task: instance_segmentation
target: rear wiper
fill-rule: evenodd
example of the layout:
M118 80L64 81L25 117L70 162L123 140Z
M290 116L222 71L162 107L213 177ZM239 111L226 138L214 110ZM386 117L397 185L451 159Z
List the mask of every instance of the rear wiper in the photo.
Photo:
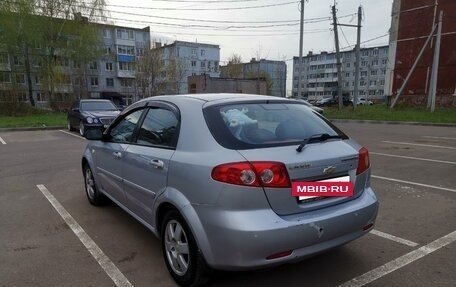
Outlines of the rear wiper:
M338 135L332 135L332 136L326 133L322 134L317 134L313 135L306 139L304 139L302 143L297 147L296 151L301 153L306 144L314 142L321 142L325 141L329 139L338 138L342 138Z

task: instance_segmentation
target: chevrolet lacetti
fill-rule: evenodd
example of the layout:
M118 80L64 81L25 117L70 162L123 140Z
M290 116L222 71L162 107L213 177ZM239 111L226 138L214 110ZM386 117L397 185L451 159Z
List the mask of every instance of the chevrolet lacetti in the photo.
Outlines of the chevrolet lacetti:
M125 109L103 134L98 129L85 131L89 141L82 159L82 166L88 200L92 205L98 205L108 198L143 224L161 239L164 261L173 279L182 286L197 285L207 279L207 270L246 270L263 268L296 261L347 243L364 235L372 229L377 215L378 202L370 183L370 167L368 151L322 116L301 102L267 96L236 94L208 94L200 95L159 96L142 100ZM334 196L314 192L319 188L308 188L313 194L301 194L306 188L327 182L349 184L351 194Z

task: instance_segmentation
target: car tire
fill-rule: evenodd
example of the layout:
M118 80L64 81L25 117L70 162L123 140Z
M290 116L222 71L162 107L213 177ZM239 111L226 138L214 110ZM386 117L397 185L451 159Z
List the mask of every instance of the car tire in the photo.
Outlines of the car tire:
M94 177L91 169L89 165L87 163L84 167L83 171L85 187L86 193L88 200L91 204L95 206L99 206L105 203L106 199L105 195L100 192L99 191L96 185Z
M73 131L74 129L71 125L70 120L68 120L67 123L67 127L68 131Z
M187 224L177 210L171 210L166 214L162 223L162 229L161 239L163 255L166 266L170 274L176 282L181 286L200 286L208 281L208 267Z
M84 136L85 132L85 126L83 122L84 121L80 121L79 128L79 132L81 136Z

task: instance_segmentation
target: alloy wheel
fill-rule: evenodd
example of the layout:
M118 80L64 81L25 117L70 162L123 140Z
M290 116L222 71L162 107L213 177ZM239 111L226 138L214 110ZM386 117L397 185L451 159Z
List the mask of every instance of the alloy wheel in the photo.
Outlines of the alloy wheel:
M171 220L167 223L164 235L165 237L165 244L166 256L169 264L172 269L176 274L180 276L184 275L187 271L189 267L190 261L190 256L189 245L188 241L187 236L183 227L177 220Z

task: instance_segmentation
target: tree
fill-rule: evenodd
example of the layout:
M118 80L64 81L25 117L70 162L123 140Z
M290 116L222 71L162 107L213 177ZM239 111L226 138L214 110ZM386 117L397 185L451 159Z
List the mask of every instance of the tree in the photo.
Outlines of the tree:
M182 61L175 59L165 60L162 53L162 50L158 49L152 49L145 52L145 53L137 62L136 86L144 97L148 97L160 95L166 92L178 94L180 93L180 87L182 79L185 74L185 65Z
M242 60L241 56L237 54L232 54L228 59L228 63L222 70L222 76L226 78L242 78L244 77L243 73L243 69Z
M63 68L69 64L69 58L84 67L89 61L97 58L100 54L100 36L96 29L96 25L89 23L104 20L105 0L16 0L14 1L1 1L0 6L0 26L1 30L0 39L4 49L10 54L14 54L24 58L25 69L30 101L33 106L34 102L32 94L32 83L31 79L34 72L42 79L42 90L47 93L51 103L63 84L71 84L71 76L68 69ZM32 70L32 63L36 63L37 68Z

